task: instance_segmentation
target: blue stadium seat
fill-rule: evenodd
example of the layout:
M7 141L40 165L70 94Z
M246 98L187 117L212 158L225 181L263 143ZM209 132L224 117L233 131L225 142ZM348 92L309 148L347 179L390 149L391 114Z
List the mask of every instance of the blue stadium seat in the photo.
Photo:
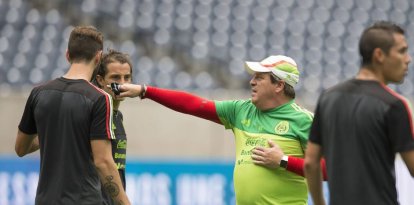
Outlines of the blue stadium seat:
M223 74L230 77L234 76L234 81L247 76L243 66L244 60L260 60L269 55L280 54L289 55L296 60L302 73L300 82L297 87L298 91L307 102L316 101L317 95L320 91L329 87L334 82L354 76L359 69L358 40L364 28L375 20L392 20L402 25L408 33L414 33L414 2L409 0L363 0L310 0L306 1L294 0L247 0L243 1L227 0L144 0L100 1L92 0L56 1L55 5L63 6L68 12L61 11L59 6L55 8L36 6L27 1L16 0L12 1L0 1L0 84L21 87L47 80L62 75L69 65L64 56L66 51L68 35L72 27L69 23L75 25L81 22L87 22L97 26L105 35L104 47L117 49L130 54L134 67L134 82L151 83L167 87L189 89L215 89L218 84L230 87L236 85L240 88L248 88L247 84L234 83L229 79L222 79ZM408 95L414 95L413 84L407 80L404 84L395 88ZM407 35L408 44L414 43L414 36ZM71 13L72 9L83 11L76 14Z

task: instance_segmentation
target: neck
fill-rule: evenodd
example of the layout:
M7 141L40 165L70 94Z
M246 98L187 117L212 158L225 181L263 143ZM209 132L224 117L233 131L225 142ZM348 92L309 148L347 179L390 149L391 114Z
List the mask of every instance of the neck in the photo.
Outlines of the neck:
M385 80L381 74L373 69L368 67L362 67L358 73L356 77L356 79L361 80L367 80L376 81L384 84L388 84L385 81Z
M114 100L113 103L113 110L118 110L118 109L120 105L120 101Z
M68 71L63 77L69 79L83 79L87 81L90 81L92 76L95 69L95 64L93 63L87 63L89 64L83 63L72 63Z
M281 96L275 99L271 99L273 100L268 101L268 103L258 104L256 106L259 110L264 111L268 110L273 109L280 106L285 104L292 100L292 99L285 96Z

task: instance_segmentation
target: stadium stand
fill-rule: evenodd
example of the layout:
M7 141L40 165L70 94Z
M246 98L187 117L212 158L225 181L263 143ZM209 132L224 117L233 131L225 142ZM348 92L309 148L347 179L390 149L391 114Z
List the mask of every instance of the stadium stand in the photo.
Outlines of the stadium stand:
M134 63L135 82L152 84L157 86L190 90L247 89L249 77L244 71L243 60L259 60L270 54L283 54L291 56L298 62L302 75L298 87L298 96L305 104L314 105L317 97L320 92L338 82L351 77L357 72L359 61L357 48L358 38L364 27L376 19L392 20L407 28L408 33L414 32L414 3L407 0L369 0L365 1L347 0L311 0L307 1L289 0L243 0L127 0L113 1L109 0L41 1L12 0L14 1L0 1L0 88L24 89L36 84L62 75L68 66L64 54L69 30L73 25L84 24L93 24L106 34L105 47L119 49L130 54ZM403 85L394 87L406 96L413 96L412 71ZM409 45L414 43L413 35L408 35Z

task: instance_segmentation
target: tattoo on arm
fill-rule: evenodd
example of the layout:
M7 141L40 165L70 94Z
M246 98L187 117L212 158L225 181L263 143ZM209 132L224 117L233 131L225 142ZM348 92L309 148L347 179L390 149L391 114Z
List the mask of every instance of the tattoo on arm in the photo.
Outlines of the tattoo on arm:
M117 184L113 182L114 177L111 175L110 175L105 178L107 181L103 186L105 191L113 198L115 198L119 195L120 191L120 190Z

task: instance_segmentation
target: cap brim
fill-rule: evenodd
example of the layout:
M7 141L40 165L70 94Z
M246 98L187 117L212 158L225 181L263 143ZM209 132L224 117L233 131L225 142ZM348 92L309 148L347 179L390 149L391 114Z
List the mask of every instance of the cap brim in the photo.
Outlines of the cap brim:
M247 69L248 73L253 74L256 72L270 72L272 71L268 68L263 66L258 62L254 62L246 61L245 63L246 71Z

